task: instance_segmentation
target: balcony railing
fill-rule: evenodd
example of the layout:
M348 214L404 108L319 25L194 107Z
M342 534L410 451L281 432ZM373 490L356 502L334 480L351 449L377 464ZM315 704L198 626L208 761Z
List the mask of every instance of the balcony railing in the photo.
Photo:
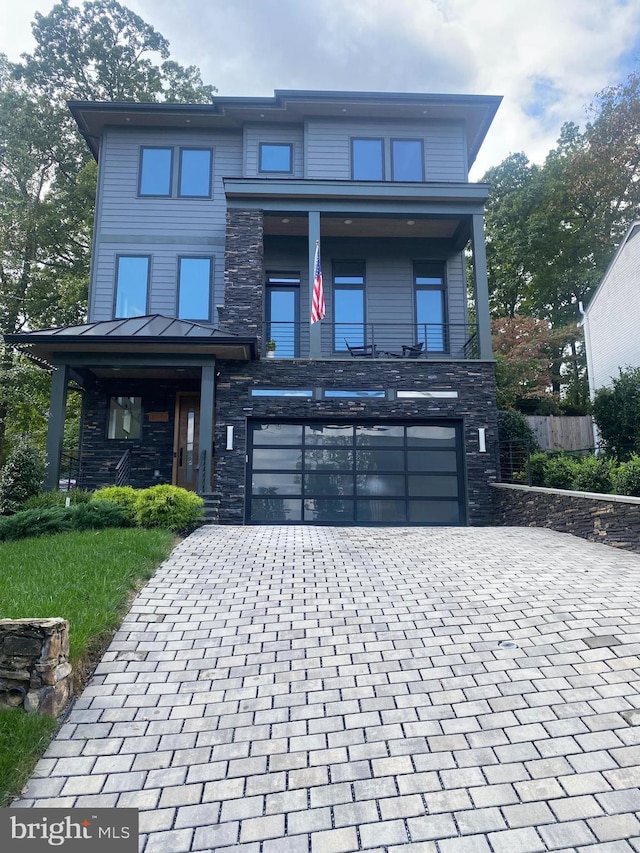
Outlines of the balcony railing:
M320 324L320 358L431 359L459 360L479 358L477 331L475 324L427 323L416 324L402 323L333 323L323 320ZM280 359L310 358L310 323L270 322L264 324L263 355ZM274 350L269 342L275 342Z

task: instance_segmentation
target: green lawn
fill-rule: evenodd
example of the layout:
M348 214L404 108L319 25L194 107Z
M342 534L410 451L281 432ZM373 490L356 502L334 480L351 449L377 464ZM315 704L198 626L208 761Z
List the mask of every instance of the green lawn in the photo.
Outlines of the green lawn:
M152 575L155 568L169 552L173 543L173 536L165 530L127 529L118 528L41 537L0 544L0 618L47 617L63 617L70 622L70 658L76 672L81 671L101 650L125 613L132 591ZM56 722L45 717L4 710L0 712L0 808L20 790L56 726Z

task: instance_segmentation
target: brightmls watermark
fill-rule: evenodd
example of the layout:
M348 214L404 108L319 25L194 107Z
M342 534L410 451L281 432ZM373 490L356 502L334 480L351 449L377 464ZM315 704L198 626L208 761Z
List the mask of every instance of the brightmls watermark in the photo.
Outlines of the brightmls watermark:
M6 808L0 810L0 849L18 853L40 853L57 849L69 853L89 853L138 853L138 810L129 808L90 809L74 808L68 809Z

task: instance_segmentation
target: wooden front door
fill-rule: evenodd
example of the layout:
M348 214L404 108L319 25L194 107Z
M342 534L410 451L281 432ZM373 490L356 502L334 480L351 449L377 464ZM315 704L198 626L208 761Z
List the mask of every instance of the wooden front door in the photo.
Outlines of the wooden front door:
M196 492L198 484L199 448L199 428L200 400L199 395L187 394L178 394L176 404L176 424L174 440L174 452L173 481L175 485Z

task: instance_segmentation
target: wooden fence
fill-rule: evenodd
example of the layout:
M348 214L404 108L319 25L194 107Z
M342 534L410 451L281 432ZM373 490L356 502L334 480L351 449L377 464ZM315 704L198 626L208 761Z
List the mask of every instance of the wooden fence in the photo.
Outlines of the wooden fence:
M527 416L526 418L542 450L563 450L572 451L587 450L594 447L593 425L591 415L573 417L565 416Z

